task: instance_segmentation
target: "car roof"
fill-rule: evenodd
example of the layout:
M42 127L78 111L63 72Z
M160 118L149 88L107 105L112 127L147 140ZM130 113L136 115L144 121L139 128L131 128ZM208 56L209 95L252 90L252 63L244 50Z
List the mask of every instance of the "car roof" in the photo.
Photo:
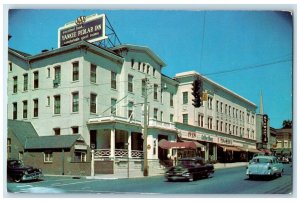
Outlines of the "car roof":
M277 157L274 156L257 156L252 159L255 159L263 158L266 159L273 159Z

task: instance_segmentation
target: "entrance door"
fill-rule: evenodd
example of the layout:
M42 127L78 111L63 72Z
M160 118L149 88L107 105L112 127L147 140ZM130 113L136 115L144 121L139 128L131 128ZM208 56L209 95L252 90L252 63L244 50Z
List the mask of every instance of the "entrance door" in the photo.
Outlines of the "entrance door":
M168 156L168 151L167 149L163 149L159 147L158 148L158 159L161 160L168 160L167 154ZM166 135L158 135L158 142L163 139L168 140L168 136Z

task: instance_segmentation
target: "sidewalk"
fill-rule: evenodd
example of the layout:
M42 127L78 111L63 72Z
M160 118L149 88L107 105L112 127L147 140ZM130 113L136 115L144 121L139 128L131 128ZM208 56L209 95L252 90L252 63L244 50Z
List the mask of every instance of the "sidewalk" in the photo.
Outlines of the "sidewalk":
M87 176L84 178L89 179L110 179L108 180L123 179L128 178L127 174L98 174L94 176ZM218 163L214 164L214 166L215 170L222 169L237 167L242 167L247 165L249 163L247 162L237 162L235 163ZM136 177L132 174L130 174L129 178L138 178L141 176ZM160 173L159 175L164 175L164 173Z

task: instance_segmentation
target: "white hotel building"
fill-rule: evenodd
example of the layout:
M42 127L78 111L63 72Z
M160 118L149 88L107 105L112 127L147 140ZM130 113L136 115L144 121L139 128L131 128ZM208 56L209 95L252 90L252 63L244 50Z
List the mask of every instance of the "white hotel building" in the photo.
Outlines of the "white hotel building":
M239 158L242 152L256 152L256 105L248 100L193 71L178 74L172 79L160 73L166 65L150 48L132 45L123 45L110 49L105 49L83 41L32 56L16 50L8 49L8 119L30 121L33 125L39 136L80 134L88 145L95 149L95 173L116 173L124 167L128 153L130 161L130 168L141 170L143 162L143 124L144 117L143 108L145 87L147 94L149 117L147 141L148 147L149 175L161 172L161 164L171 150L166 150L159 147L159 141L164 138L171 142L182 141L196 141L204 145L199 153L208 160L232 161ZM204 84L204 90L208 93L208 98L199 109L192 106L192 82L199 75Z

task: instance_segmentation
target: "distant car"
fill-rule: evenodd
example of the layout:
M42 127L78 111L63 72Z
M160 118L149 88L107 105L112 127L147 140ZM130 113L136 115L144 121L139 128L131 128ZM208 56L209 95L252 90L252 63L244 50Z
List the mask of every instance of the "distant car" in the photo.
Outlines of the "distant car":
M284 157L279 158L278 161L284 164L289 164L290 161L288 157L282 156Z
M284 171L283 166L283 164L277 160L278 159L274 156L256 156L250 161L248 166L247 167L246 171L246 175L248 175L249 179L253 179L254 177L265 176L279 176L281 177Z
M8 160L7 163L7 177L15 182L19 182L24 181L42 179L43 177L43 175L41 169L35 168L28 166L24 166L23 162L19 160Z
M214 172L214 166L211 164L206 164L204 159L200 157L197 157L193 158L183 158L179 160L178 161L177 165L170 168L165 174L165 178L169 181L180 180L184 180L193 181L198 178L203 177L207 177L211 176Z

